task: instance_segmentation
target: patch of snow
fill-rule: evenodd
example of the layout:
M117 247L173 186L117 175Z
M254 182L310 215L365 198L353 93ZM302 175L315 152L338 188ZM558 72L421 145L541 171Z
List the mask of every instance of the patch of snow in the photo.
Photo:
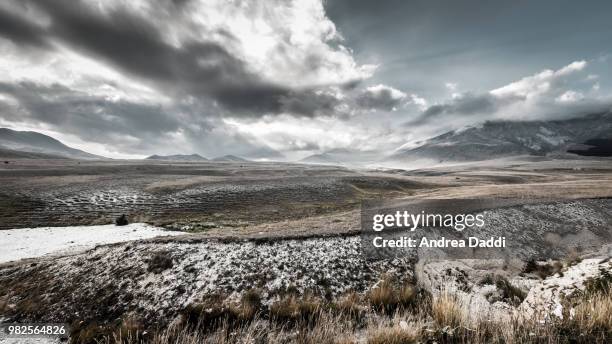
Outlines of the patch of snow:
M101 244L106 244L172 235L180 235L185 233L168 231L142 223L134 223L124 226L107 225L87 226L47 227L12 229L0 231L0 263L50 255L57 255L68 254L92 248Z
M543 135L551 136L555 133L550 130L542 126L539 129L541 133L545 134Z
M567 138L562 136L557 136L543 135L538 133L536 136L547 143L553 146L558 146L566 142Z
M457 142L451 141L446 141L448 142L444 142L434 143L430 145L433 147L441 147L454 146L458 144Z
M454 131L454 134L459 134L464 132L470 129L473 129L478 130L483 128L484 126L484 122L482 122L472 125L468 125L458 129Z

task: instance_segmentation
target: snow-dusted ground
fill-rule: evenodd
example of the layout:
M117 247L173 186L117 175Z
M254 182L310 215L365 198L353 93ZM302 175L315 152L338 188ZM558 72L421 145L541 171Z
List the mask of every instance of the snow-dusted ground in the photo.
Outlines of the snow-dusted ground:
M532 316L547 318L552 314L559 318L563 318L564 305L562 300L578 290L584 290L586 281L590 278L596 277L600 275L601 271L612 271L612 264L609 259L594 258L587 259L567 269L562 275L556 274L546 279L530 290L526 298L519 308L520 313L527 317Z
M260 293L263 305L269 305L289 291L320 296L337 297L351 291L364 292L386 274L402 282L412 277L412 262L402 259L383 261L367 261L361 253L359 236L274 240L273 241L208 239L194 240L141 241L99 246L94 249L72 255L38 260L36 264L22 264L17 267L0 267L0 285L8 289L16 285L7 309L18 309L22 298L34 297L27 291L34 287L46 291L40 309L54 309L35 319L48 322L64 322L78 317L89 318L106 311L124 315L134 311L146 322L170 321L189 305L201 303L208 296L219 295L228 303L240 300L245 291L254 290ZM19 316L8 311L6 317ZM97 300L109 300L105 304Z
M0 230L0 263L50 255L68 254L92 248L101 244L106 244L150 238L160 236L179 235L184 233L164 230L160 228L141 223L135 223L124 226L107 225L87 226L52 227L27 228L4 230Z

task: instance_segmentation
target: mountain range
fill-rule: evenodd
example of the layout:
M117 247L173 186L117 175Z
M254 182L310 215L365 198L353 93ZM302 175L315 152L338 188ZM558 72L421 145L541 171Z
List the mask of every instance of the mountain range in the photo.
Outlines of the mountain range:
M193 161L195 162L200 161L229 162L246 162L250 160L248 160L237 156L231 155L226 155L215 158L210 160L198 154L193 154L187 155L177 154L175 155L152 155L146 158L146 160L154 160L177 161Z
M454 161L471 161L484 160L502 157L524 155L542 156L553 153L579 153L581 149L591 146L587 143L600 142L592 140L612 139L612 112L587 115L583 117L562 120L540 121L488 121L476 126L470 126L457 130L450 131L422 142L417 142L415 146L399 149L386 160L405 161L421 159L433 159L439 162Z
M176 154L178 155L152 155L146 158L148 160L157 160L178 161L207 161L209 160L205 158L198 154L194 154L186 155Z
M381 160L385 156L379 152L373 151L362 151L354 149L338 148L325 151L325 152L308 156L300 160L299 162L312 164L335 165L360 165Z
M212 161L219 162L248 162L249 160L233 155L226 155L212 159Z
M382 162L408 162L427 159L434 163L447 162L475 161L522 155L543 156L551 154L575 154L587 156L612 156L612 111L570 119L543 121L488 121L481 124L450 131L423 141L401 147L391 154L385 154L373 151L365 152L353 149L333 149L301 159L301 163L335 165L361 165ZM82 159L106 159L103 157L72 148L49 136L34 131L18 131L0 127L0 156L6 158L55 159L61 158ZM209 161L199 154L178 155L151 155L146 160L193 161ZM226 155L210 160L217 162L246 162L249 160L233 155Z

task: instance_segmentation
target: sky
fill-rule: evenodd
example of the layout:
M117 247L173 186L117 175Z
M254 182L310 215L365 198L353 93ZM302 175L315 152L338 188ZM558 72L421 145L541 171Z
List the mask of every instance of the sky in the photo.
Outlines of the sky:
M339 148L384 155L446 131L490 120L540 120L563 119L611 109L612 99L611 1L490 1L246 0L3 0L0 4L0 127L39 131L88 152L114 158L137 158L155 154L199 154L210 157L232 154L254 159L290 161Z

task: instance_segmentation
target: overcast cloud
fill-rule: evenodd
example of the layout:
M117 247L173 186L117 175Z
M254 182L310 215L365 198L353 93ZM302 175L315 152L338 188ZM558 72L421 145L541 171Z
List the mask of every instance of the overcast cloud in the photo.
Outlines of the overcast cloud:
M335 148L389 151L414 140L476 122L493 119L545 119L570 117L611 108L610 52L604 42L612 33L610 21L596 19L611 10L609 2L592 3L589 9L577 9L569 2L518 3L509 7L489 6L488 2L470 1L460 3L410 1L375 3L369 1L277 0L256 1L178 0L6 0L0 3L0 126L43 131L76 147L112 157L128 157L155 154L197 153L210 157L227 154L266 159L293 159ZM558 18L551 18L549 23L530 19L543 11L543 3L556 4ZM560 19L572 17L585 25L559 26ZM555 39L563 32L565 40Z

